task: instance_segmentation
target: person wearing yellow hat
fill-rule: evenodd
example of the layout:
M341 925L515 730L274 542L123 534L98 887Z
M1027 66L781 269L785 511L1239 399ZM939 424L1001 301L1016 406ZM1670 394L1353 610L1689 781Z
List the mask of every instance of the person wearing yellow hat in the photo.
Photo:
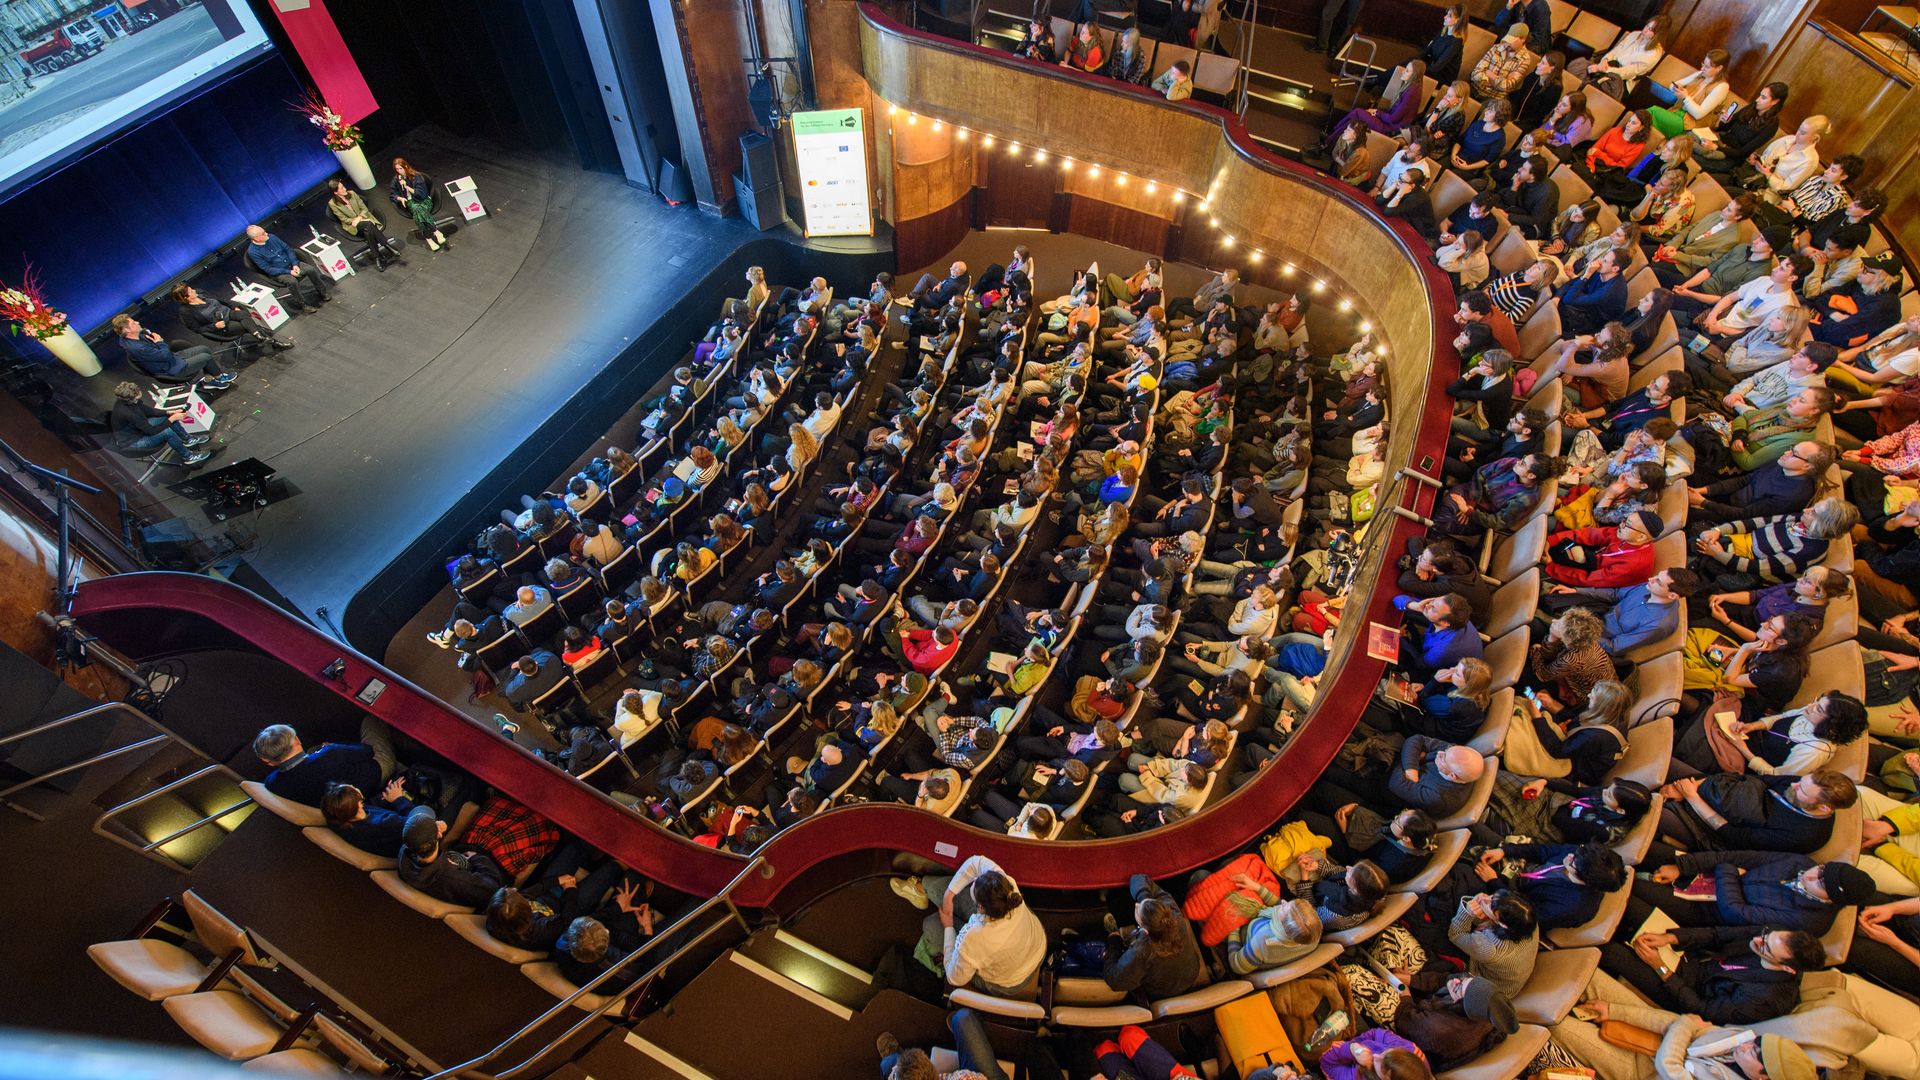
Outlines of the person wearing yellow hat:
M1158 380L1153 374L1144 374L1139 377L1137 385L1139 390L1143 392L1150 392L1157 388L1158 384Z

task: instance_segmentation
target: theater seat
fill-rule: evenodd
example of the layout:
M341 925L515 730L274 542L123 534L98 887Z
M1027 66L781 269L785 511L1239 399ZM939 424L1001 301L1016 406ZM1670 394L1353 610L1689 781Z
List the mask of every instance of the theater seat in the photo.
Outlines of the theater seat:
M1663 784L1670 762L1673 743L1673 718L1661 717L1632 728L1628 735L1628 748L1622 756L1606 774L1606 779L1628 779L1655 790Z
M525 964L519 968L521 973L557 998L564 1000L580 988L562 974L557 964L550 961ZM613 999L601 994L591 992L582 994L572 1002L575 1006L588 1011L597 1010Z
M87 954L106 974L123 987L149 1001L157 1001L194 991L208 976L211 970L188 951L171 943L142 938L97 943L87 947Z
M1154 1020L1206 1012L1252 993L1256 990L1249 981L1238 979L1226 979L1187 993L1155 1001L1150 1004Z
M464 939L492 955L509 963L517 965L529 964L543 959L546 954L515 947L493 937L485 928L485 916L480 914L455 913L447 916L445 922Z
M1051 1021L1058 1026L1080 1028L1111 1029L1128 1025L1144 1025L1153 1022L1154 1014L1146 1008L1130 1004L1119 1004L1108 1006L1055 1006ZM961 1004L956 996L954 1004ZM978 1005L968 1005L979 1010Z
M1438 833L1435 839L1435 849L1426 866L1414 877L1405 883L1394 887L1389 891L1419 894L1429 891L1445 876L1466 849L1469 838L1468 830L1461 828Z
M1016 1019L1044 1021L1048 1018L1045 1009L1035 1002L1019 1001L999 997L964 988L950 990L949 999L954 1006L970 1008L979 1012ZM1150 1020L1152 1016L1144 1009L1138 1009L1139 1013Z
M1858 802L1852 806L1834 813L1831 837L1828 842L1808 855L1812 860L1818 863L1837 861L1856 864L1860 855L1862 812Z
M371 874L374 881L381 889L415 911L434 919L443 919L452 914L461 913L471 913L473 909L437 899L406 884L398 876L397 871L379 870Z
M320 1077L343 1077L347 1075L333 1061L317 1051L303 1048L296 1048L268 1054L243 1063L242 1068L253 1071L295 1076Z
M1468 745L1485 755L1498 753L1502 747L1513 717L1514 691L1510 686L1494 692L1490 700L1485 718Z
M1521 1024L1517 1031L1481 1057L1454 1069L1438 1074L1437 1080L1512 1080L1522 1074L1548 1042L1550 1032L1544 1027L1533 1024Z
M1418 897L1408 893L1396 893L1386 897L1380 909L1364 922L1348 929L1330 932L1323 935L1323 940L1344 947L1364 942L1398 919L1413 907Z
M1612 937L1624 914L1631 891L1631 883L1603 897L1595 916L1581 926L1556 928L1548 932L1547 937L1550 942L1561 949L1569 949L1600 946Z
M1499 768L1499 756L1484 756L1485 766L1480 777L1475 783L1465 804L1459 810L1435 821L1436 828L1442 830L1461 829L1478 821L1483 814L1490 800Z
M272 1017L241 993L231 990L217 989L167 998L162 1005L181 1030L215 1054L237 1061L259 1057L272 1051L285 1032Z
M240 787L258 805L268 810L277 816L299 827L323 827L326 823L320 809L284 799L268 791L264 785L256 781L242 781Z
M1343 950L1343 945L1327 942L1319 945L1309 953L1291 962L1255 972L1247 976L1247 981L1257 989L1265 990L1282 985L1323 966L1338 957Z
M1629 867L1636 866L1644 860L1656 835L1665 798L1655 790L1647 813L1625 837L1612 847Z
M959 1070L960 1060L956 1051L942 1047L935 1047L928 1050L929 1058L936 1071L943 1075ZM1003 1060L998 1060L999 1071L1005 1076L1012 1077L1018 1072L1016 1064Z
M309 840L338 859L364 872L393 869L396 864L396 858L378 856L356 847L330 828L322 826L302 828L302 833Z

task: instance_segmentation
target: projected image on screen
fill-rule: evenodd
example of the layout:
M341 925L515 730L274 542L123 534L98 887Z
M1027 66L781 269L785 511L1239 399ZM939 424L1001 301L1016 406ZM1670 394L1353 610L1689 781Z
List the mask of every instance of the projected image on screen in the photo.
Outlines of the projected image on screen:
M269 46L263 30L243 0L0 0L0 192L70 152L141 116L154 107Z

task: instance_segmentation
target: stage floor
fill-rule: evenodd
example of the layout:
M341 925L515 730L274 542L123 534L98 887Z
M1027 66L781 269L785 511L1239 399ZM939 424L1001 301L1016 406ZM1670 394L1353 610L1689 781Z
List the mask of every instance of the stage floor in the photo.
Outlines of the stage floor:
M674 208L613 176L583 172L567 161L481 144L429 128L411 133L393 148L441 179L472 175L489 214L461 229L451 250L435 254L410 237L406 264L380 274L367 267L339 284L332 303L281 328L297 349L253 363L230 392L213 400L225 452L208 467L258 456L298 489L295 497L220 525L207 520L198 503L153 485L168 510L205 534L231 529L256 540L246 559L306 615L325 605L337 619L354 593L520 444L529 429L550 416L729 251L757 234L738 219L717 219L690 207ZM401 217L379 192L390 228L398 236Z

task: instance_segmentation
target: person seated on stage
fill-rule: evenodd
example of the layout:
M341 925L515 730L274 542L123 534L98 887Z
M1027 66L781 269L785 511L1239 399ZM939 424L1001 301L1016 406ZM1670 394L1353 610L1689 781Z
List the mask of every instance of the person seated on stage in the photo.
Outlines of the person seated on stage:
M147 329L130 315L123 313L114 316L110 323L123 350L134 365L153 377L180 382L193 381L198 389L214 391L227 389L235 382L235 375L224 370L217 361L212 350L206 346L191 346L177 351L157 333Z
M383 791L387 780L400 769L393 753L390 731L370 715L362 720L360 743L325 743L308 750L292 727L278 723L262 729L252 743L253 754L271 770L261 783L275 796L319 808L330 784L347 783L362 791Z
M389 195L396 205L406 212L414 221L417 234L431 251L450 250L451 244L437 224L434 215L437 203L434 184L428 175L414 168L403 158L397 157L392 160L394 175L389 187Z
M402 244L386 235L384 219L358 193L347 186L341 179L330 180L330 195L326 207L344 233L363 242L374 258L377 271L382 272L392 263L405 263Z
M402 778L394 777L376 799L368 800L359 789L349 784L333 783L328 785L320 807L330 828L355 847L374 855L388 857L396 855L402 846L405 821L415 805L406 793Z
M203 338L232 345L236 351L254 355L268 347L281 351L296 347L294 342L276 338L245 315L222 302L204 297L190 285L183 283L175 286L170 295L179 306L182 325Z
M123 381L114 388L115 403L108 419L119 449L132 453L142 453L164 446L170 448L182 465L197 465L210 458L211 452L190 449L210 441L210 434L189 435L180 424L189 415L183 410L165 411L145 403L144 394L136 384Z
M317 309L319 304L330 301L333 286L327 275L301 263L297 252L284 241L257 225L250 225L246 230L248 245L245 252L247 262L270 281L287 289L290 306L303 312Z

